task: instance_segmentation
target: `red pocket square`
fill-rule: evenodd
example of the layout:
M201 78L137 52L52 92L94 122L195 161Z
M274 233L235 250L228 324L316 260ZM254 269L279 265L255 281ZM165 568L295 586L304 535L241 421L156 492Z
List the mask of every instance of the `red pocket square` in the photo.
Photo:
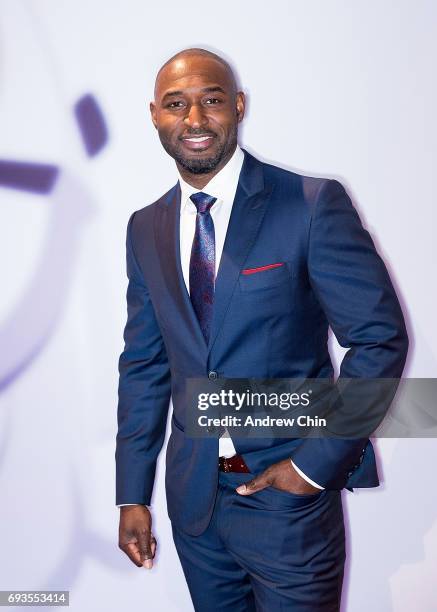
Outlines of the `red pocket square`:
M242 274L246 275L267 270L278 267L282 266L285 264L282 262L278 263L274 263L254 268L250 268L242 270Z

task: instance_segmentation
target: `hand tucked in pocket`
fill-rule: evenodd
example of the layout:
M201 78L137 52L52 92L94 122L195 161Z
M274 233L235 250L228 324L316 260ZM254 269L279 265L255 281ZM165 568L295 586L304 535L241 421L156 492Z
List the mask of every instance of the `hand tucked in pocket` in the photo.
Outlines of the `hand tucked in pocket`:
M260 474L250 481L239 486L236 490L240 495L249 495L270 486L294 494L311 494L320 493L320 489L315 487L305 480L294 468L289 458L270 466Z

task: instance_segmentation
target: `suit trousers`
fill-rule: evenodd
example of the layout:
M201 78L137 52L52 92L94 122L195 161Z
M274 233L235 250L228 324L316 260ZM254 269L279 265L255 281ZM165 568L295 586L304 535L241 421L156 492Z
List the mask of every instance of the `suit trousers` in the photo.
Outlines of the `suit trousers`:
M274 612L278 611L301 612L339 612L345 557L345 534L341 493L335 490L324 490L319 493L304 495L293 494L270 487L249 496L241 496L234 490L238 485L253 478L254 474L220 472L217 494L212 518L206 530L198 536L191 536L173 527L173 537L196 612Z

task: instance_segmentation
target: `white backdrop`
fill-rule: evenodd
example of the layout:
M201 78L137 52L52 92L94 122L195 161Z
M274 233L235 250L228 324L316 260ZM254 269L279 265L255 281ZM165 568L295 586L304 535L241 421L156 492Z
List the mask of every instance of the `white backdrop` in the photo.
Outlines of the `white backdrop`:
M165 507L162 454L153 504L159 556L152 572L134 567L117 547L118 511L114 505L114 454L116 423L117 366L126 314L125 233L130 212L150 203L176 182L174 163L163 151L147 113L156 70L168 57L185 46L203 46L224 55L235 67L250 101L240 143L260 158L304 173L337 178L346 186L392 273L403 304L412 342L406 377L436 376L437 350L435 268L436 142L437 5L431 0L317 0L225 1L221 3L181 2L149 3L139 0L1 0L0 5L0 159L55 164L60 170L54 189L46 196L5 186L0 170L0 264L2 296L0 309L0 589L71 589L71 609L77 612L162 609L186 612L193 610L173 544ZM349 537L343 612L431 612L436 610L437 522L435 483L436 444L434 440L378 440L377 448L383 485L378 489L344 494ZM73 112L75 102L89 92L97 100L108 129L108 142L94 158L86 154Z

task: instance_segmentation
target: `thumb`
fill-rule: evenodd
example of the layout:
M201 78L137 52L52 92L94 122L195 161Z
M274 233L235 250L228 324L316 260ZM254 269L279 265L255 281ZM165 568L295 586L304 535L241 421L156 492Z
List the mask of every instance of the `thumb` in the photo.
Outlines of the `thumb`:
M139 553L141 562L146 569L151 569L153 565L153 555L151 550L150 541L150 532L144 531L140 531L137 535Z
M239 486L236 490L240 495L249 495L265 488L270 485L269 484L263 474L262 474L256 478L255 478L250 481Z

